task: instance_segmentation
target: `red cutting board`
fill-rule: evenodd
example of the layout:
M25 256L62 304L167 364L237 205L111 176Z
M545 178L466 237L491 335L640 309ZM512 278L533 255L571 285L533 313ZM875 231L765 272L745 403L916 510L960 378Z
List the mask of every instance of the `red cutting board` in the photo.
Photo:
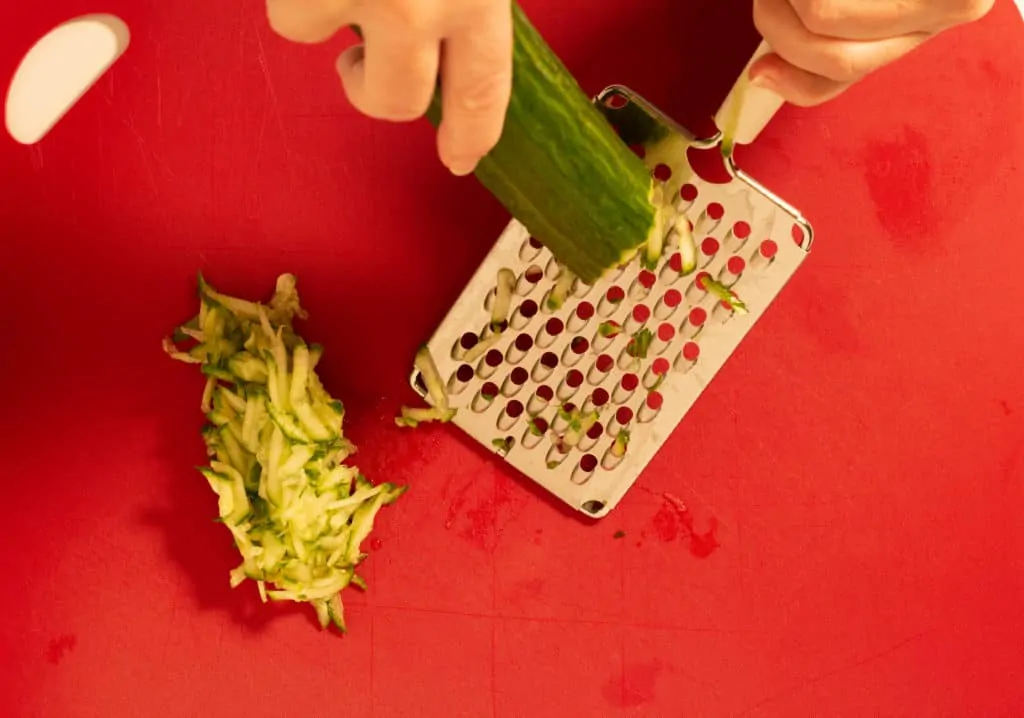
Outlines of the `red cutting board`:
M119 13L134 32L128 54L40 145L27 149L0 135L0 456L5 515L0 633L0 713L4 718L454 716L1024 716L1024 281L1024 24L1010 0L1000 0L984 22L940 38L823 108L785 110L741 160L753 174L803 211L818 231L812 255L612 516L593 524L569 514L448 426L403 432L394 427L415 348L430 334L508 219L475 180L453 178L436 162L430 126L372 123L349 109L332 72L339 46L293 47L268 32L259 2L64 1L6 4L0 12L0 76L5 85L22 53L50 27L86 11ZM254 585L228 588L236 556L227 532L213 522L217 500L193 466L202 461L199 373L162 355L160 337L195 310L194 275L199 269L224 291L266 297L278 272L295 271L311 317L302 332L325 346L324 381L347 404L360 467L374 479L408 483L411 491L381 515L366 573L370 592L346 594L350 631L343 639L315 629L309 611L259 605ZM690 124L705 123L757 41L744 2L646 0L530 2L523 4L589 93L623 82ZM663 500L666 491L688 502L690 527Z

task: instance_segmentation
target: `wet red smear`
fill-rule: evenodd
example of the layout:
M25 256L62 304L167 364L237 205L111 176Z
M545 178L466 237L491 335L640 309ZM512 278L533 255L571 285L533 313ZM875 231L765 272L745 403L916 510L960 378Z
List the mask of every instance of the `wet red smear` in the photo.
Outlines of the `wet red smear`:
M72 652L75 648L77 644L77 639L75 635L65 634L50 640L46 653L46 660L53 665L59 664L64 658L66 654Z
M370 544L371 549L376 551L380 550L383 546L383 541L379 538L376 537L371 539Z
M706 558L720 545L717 541L716 534L718 523L715 517L708 518L708 531L701 533L695 529L692 515L687 507L681 501L666 494L665 503L652 520L652 528L659 539L665 542L671 542L681 537L687 541L690 553L697 558Z
M612 708L621 709L636 708L654 701L656 697L655 690L658 678L664 668L659 662L648 664L628 665L624 667L622 676L610 679L601 691Z
M865 168L865 178L879 223L897 246L917 251L933 250L933 240L941 220L932 179L931 156L925 135L910 126L905 126L897 138L892 140L884 139L869 143L863 153L862 164Z

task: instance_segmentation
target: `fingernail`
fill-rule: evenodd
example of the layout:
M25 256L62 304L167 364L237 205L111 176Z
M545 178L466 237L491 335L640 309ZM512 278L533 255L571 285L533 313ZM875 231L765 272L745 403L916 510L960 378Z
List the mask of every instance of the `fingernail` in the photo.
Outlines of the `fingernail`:
M751 84L760 89L772 91L778 91L778 85L775 79L768 73L759 73L751 78Z
M459 177L466 176L472 173L475 169L476 164L471 162L461 161L454 161L447 165L452 174Z

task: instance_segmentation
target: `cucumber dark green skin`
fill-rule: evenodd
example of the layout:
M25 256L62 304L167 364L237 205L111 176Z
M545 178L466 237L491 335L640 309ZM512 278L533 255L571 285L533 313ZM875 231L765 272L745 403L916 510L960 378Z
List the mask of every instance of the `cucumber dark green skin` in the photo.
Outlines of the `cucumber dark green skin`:
M520 9L513 1L514 35L513 89L502 135L496 147L479 163L475 173L479 180L528 231L584 282L591 283L646 243L657 224L657 210L651 200L652 180L649 170L618 136ZM437 94L427 116L436 127L441 119L440 99Z

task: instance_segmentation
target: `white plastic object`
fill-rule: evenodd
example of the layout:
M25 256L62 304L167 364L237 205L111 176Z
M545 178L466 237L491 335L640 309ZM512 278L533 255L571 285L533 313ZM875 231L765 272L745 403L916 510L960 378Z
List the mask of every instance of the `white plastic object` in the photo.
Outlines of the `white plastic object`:
M127 49L130 37L129 29L125 23L113 15L97 14L83 16L59 25L37 41L20 62L9 87L5 105L5 122L7 130L14 140L25 145L37 143L52 129Z
M653 267L644 268L639 257L609 272L591 287L575 280L562 307L550 309L544 305L564 270L518 221L510 222L427 344L443 383L458 380L459 391L448 396L449 406L458 410L452 423L569 506L595 519L607 515L618 503L807 256L814 232L798 211L745 175L729 157L730 182L714 183L701 179L689 165L688 148L716 150L721 139L699 140L626 88L610 87L595 102L628 145L643 149L644 161L692 224L697 247L711 237L718 249L700 270L681 276L679 235L670 234L662 256ZM507 327L495 341L490 329L492 304L499 271L508 269L519 279L528 275L538 281L517 281ZM728 271L730 258L740 272L731 288L746 306L747 314L730 310L693 283L701 273L716 279ZM567 401L583 412L599 409L598 427L568 443L570 425L563 410ZM626 351L631 332L645 325L653 333L646 357L632 359ZM424 400L431 401L418 371L412 371L411 384ZM611 320L623 329L613 338L602 336L598 326ZM624 456L612 449L623 430L630 433ZM721 447L707 447L709 457Z
M734 144L751 144L769 123L784 103L783 97L769 90L763 89L751 84L748 77L751 66L759 59L773 51L768 43L763 40L742 71L715 117L715 123L720 130L727 133L732 130Z

